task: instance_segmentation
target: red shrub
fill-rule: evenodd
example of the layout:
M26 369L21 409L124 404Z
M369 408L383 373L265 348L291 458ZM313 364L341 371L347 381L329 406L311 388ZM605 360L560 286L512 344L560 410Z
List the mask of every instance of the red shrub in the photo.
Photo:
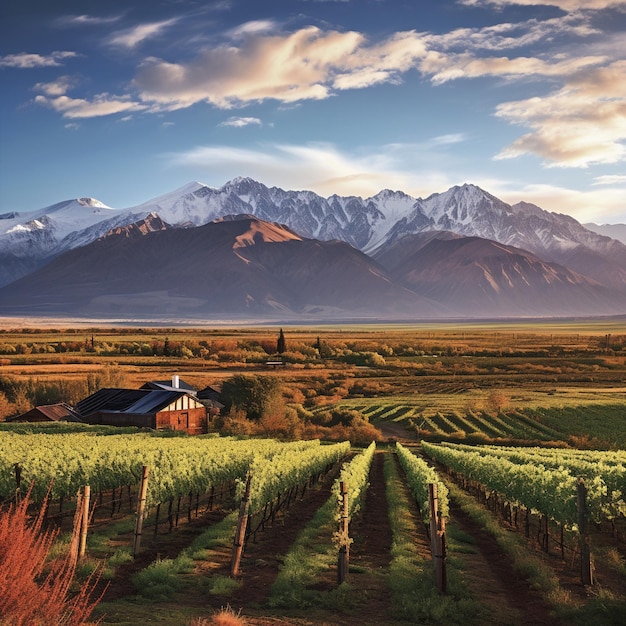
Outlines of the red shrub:
M50 624L73 626L84 625L100 598L92 602L90 597L97 582L97 576L91 578L73 595L70 590L76 568L76 558L69 553L66 557L48 563L47 558L58 531L42 529L45 501L36 520L30 520L27 511L29 504L29 493L21 502L0 510L0 611L3 626L41 626Z

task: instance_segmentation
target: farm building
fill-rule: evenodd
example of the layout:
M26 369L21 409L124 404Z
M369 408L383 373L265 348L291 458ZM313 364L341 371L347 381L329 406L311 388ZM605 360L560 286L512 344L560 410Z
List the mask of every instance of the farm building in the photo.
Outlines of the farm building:
M68 405L64 403L58 403L56 404L36 406L27 412L20 415L7 418L6 422L57 422L61 421L74 422L81 422L83 421L77 413Z
M156 429L183 431L189 434L201 434L207 431L207 409L194 396L182 389L138 389L104 388L76 404L75 409L85 422L92 424L103 424L117 426L133 426Z

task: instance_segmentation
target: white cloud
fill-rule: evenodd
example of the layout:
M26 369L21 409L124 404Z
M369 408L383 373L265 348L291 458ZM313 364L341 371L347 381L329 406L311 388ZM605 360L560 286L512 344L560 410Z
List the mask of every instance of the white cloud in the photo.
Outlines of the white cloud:
M43 55L32 53L23 53L7 55L0 58L0 67L10 67L22 69L28 69L44 67L55 67L62 66L64 60L77 57L78 53L67 51L55 51L47 55Z
M58 96L65 95L73 85L73 80L68 76L60 76L56 81L45 83L36 83L33 90L42 92L48 96Z
M496 114L510 122L530 127L532 131L517 139L496 157L501 159L512 158L531 153L541 156L554 166L575 167L586 167L592 164L621 162L626 158L626 61L617 61L605 67L592 68L576 73L567 80L564 87L544 97L533 97L525 100L503 103L497 107Z
M252 35L257 35L263 33L275 31L277 27L276 21L267 19L265 20L256 20L247 22L231 30L230 35L235 38L245 37Z
M603 186L626 185L626 175L603 175L595 178L592 184L595 186Z
M459 0L461 4L472 6L481 6L485 5L506 6L516 5L527 6L554 6L562 9L566 11L589 10L596 10L610 8L622 8L626 7L626 0Z
M105 93L97 95L92 102L84 99L74 99L64 95L56 97L49 97L42 95L35 96L35 102L48 107L62 114L64 118L74 119L81 118L88 118L106 116L123 112L145 110L145 105L134 102L125 97L117 97Z
M80 124L76 123L68 123L64 125L64 129L65 128L69 130L77 130L80 128Z
M110 45L120 46L128 48L133 48L150 38L157 37L167 28L178 22L178 17L163 21L143 24L112 34L108 41Z
M231 117L226 120L220 123L219 126L226 127L234 127L239 128L251 125L262 125L262 121L258 118L252 117Z

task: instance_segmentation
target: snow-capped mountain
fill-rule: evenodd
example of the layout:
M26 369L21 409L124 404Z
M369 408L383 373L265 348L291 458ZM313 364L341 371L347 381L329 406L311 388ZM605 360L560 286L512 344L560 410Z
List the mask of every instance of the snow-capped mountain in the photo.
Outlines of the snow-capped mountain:
M36 211L22 213L12 212L0 216L0 285L6 284L30 272L44 264L61 251L87 243L96 238L91 235L80 237L79 233L91 229L102 234L111 228L115 219L127 224L129 220L127 212L112 208L93 198L80 198L58 203Z
M400 191L383 190L371 198L332 196L325 198L310 191L286 191L277 187L268 187L252 179L239 177L218 188L195 182L136 206L124 209L113 209L93 199L82 199L58 204L39 211L21 215L7 214L0 216L0 285L8 283L40 266L63 251L81 246L102 236L108 231L141 220L153 212L172 227L200 226L229 214L247 214L266 221L283 224L303 237L327 241L337 238L370 255L407 235L444 230L467 236L479 237L530 251L545 261L559 263L615 289L626 290L626 245L588 229L569 216L549 212L529 203L508 204L476 186L467 184L422 199L412 197Z

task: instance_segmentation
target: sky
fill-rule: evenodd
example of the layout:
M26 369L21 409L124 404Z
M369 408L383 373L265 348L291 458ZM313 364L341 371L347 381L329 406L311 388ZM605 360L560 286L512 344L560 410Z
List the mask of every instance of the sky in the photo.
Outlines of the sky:
M311 190L321 194L372 196L382 189L400 190L420 198L466 183L475 184L510 204L523 200L588 223L626 223L626 0L217 0L206 2L191 0L42 0L4 0L0 9L0 213L36 210L73 197L93 197L114 208L129 208L197 180L216 188L239 176L249 176L269 186Z

